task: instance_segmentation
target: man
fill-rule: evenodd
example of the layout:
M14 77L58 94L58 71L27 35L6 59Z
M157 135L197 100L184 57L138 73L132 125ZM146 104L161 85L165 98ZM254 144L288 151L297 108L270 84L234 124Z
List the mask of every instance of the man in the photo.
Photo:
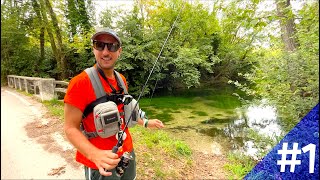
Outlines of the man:
M87 106L92 102L96 100L95 92L91 83L90 78L86 71L84 71L76 76L70 81L64 100L65 105L64 108L65 117L64 130L68 139L77 148L76 160L84 165L85 171L86 179L134 179L136 176L136 171L132 139L128 127L125 131L126 137L125 135L122 145L117 153L113 153L111 149L117 144L119 136L113 135L106 138L99 137L89 138L89 140L80 128L80 124L88 132L96 132L97 130L95 126L95 118L92 112L83 118L83 114ZM91 38L93 46L93 52L95 56L96 63L93 67L98 72L99 78L104 90L107 94L116 93L121 94L121 89L114 70L115 65L122 51L121 40L113 30L103 28L97 30L95 34ZM133 158L129 163L128 168L126 168L122 177L117 176L114 169L120 161L120 158L124 152L129 152ZM157 119L149 120L138 118L137 124L150 128L163 128L164 126L161 121ZM120 103L117 107L120 114L124 111L124 105ZM124 126L124 123L120 120L119 127L120 131ZM121 78L125 84L127 86L125 77L120 74Z

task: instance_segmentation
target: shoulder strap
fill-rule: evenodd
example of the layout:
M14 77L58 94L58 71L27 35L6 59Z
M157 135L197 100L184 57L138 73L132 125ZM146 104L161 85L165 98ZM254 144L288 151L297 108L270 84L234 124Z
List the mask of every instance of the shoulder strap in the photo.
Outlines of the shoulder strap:
M125 85L123 80L121 76L120 77L120 73L114 70L116 76L114 77L118 78L116 80L121 83L119 84L121 85L123 89L125 94L128 94L127 86Z
M86 107L83 113L83 118L84 118L93 111L93 109L96 105L106 101L113 100L114 102L113 96L110 96L106 94L102 85L97 71L94 67L92 67L85 69L85 70L89 77L92 85L93 86L96 97L96 100L92 102L87 106ZM123 89L125 94L128 94L127 87L124 83L124 82L120 75L121 74L116 71L115 72L115 77L117 81L118 82L119 82Z
M101 97L106 95L106 94L99 78L98 73L94 67L92 67L85 69L85 70L89 77L91 81L92 86L93 86L96 97L96 99L100 98Z
M93 67L91 67L86 69L85 70L85 71L88 75L90 79L92 86L93 86L96 97L96 99L95 101L90 103L85 109L82 116L82 120L93 111L93 108L98 104L109 101L110 100L114 101L116 99L111 99L116 97L112 96L110 96L105 92L100 80L97 70ZM84 127L82 123L80 124L80 128L82 132L88 139L93 138L98 136L97 132L87 132ZM117 81L118 82L119 82L123 89L125 94L128 94L127 88L125 85L123 80L120 75L116 70L115 73L115 77Z

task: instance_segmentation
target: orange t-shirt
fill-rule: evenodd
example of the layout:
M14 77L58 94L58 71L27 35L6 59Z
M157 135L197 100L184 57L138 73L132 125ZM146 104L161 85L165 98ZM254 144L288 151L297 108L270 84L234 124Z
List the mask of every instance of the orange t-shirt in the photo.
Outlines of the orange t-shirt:
M84 71L70 80L66 94L64 98L64 102L74 106L78 108L83 112L87 105L96 100L96 96L95 95L94 90L89 77L85 71ZM94 138L88 139L91 143L100 149L107 150L111 150L117 143L117 139L113 136L106 138L102 138L98 136ZM126 151L131 152L133 148L132 138L129 132L128 127L125 131L127 136L123 143L122 148L118 153L119 157ZM86 118L82 120L83 126L87 132L92 132L96 131L94 123L93 115L91 112ZM96 165L82 154L78 150L76 156L76 160L84 165L93 169L98 169ZM98 72L101 83L103 87L106 92L111 93L112 91L109 85L102 77ZM117 83L116 79L112 79L108 78L109 83L118 91L120 89ZM118 105L119 112L124 112L124 105ZM127 84L124 75L120 74L125 84ZM125 125L122 125L122 130Z

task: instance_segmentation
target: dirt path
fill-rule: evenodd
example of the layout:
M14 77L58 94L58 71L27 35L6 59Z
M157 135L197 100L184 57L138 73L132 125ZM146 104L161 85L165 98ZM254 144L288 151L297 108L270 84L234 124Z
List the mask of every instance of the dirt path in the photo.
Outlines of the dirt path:
M47 109L40 103L31 97L23 95L7 88L1 87L1 147L6 147L1 149L1 156L6 157L1 160L2 169L1 178L4 179L12 178L17 179L70 179L84 179L84 174L81 165L74 160L75 150L69 142L67 141L63 132L63 124L61 120L55 117L50 117L47 112ZM217 155L203 151L199 151L199 148L193 147L193 164L192 168L179 168L180 165L173 161L169 163L179 171L181 179L228 179L227 174L222 166L227 162L225 155L221 154ZM150 177L138 177L138 179L149 179ZM147 167L143 167L145 171L148 171ZM14 113L15 118L11 118ZM16 169L19 169L18 174ZM14 143L11 142L15 139Z
M42 104L29 97L16 92L7 88L2 87L1 90L1 171L1 179L75 179L84 179L82 167L73 160L74 154L72 146L64 139L62 131L62 124L60 120L48 117L45 109Z

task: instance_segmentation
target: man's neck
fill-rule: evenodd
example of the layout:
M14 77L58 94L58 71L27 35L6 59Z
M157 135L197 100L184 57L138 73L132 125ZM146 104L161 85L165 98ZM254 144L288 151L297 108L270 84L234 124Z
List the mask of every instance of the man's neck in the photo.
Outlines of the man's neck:
M107 78L113 79L114 77L114 72L113 74L114 70L112 69L106 69L108 70L103 69L102 70Z
M97 67L98 67L102 70L104 74L107 78L114 79L115 77L114 78L114 74L113 71L114 73L114 68L108 69L102 69L98 63L97 62Z

